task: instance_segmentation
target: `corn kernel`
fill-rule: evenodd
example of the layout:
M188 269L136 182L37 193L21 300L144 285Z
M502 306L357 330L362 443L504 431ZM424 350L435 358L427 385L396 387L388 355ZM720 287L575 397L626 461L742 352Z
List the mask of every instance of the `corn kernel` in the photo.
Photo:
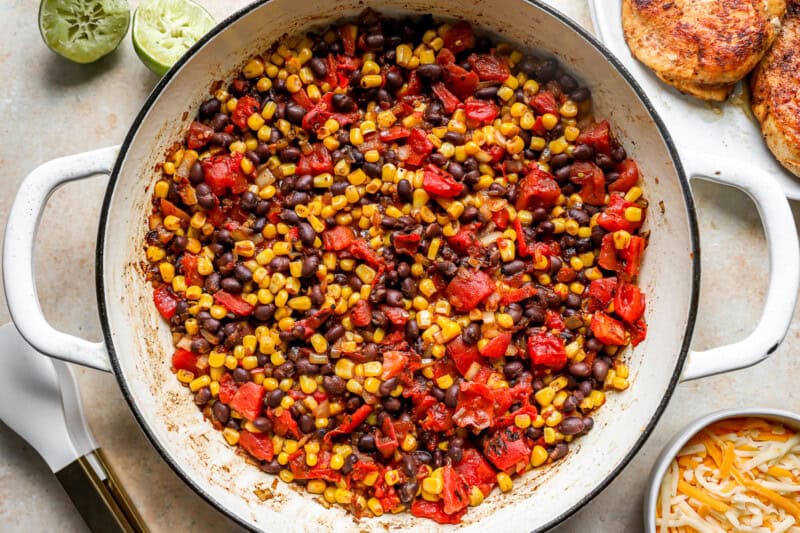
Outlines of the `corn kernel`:
M631 206L624 209L624 218L629 222L640 222L642 219L642 209L637 206Z
M240 435L238 431L234 429L226 426L223 430L223 436L226 441L230 446L234 446L238 443Z
M535 445L532 451L530 462L533 467L537 467L540 466L546 462L548 458L548 454L545 448L539 445Z
M423 491L433 495L439 495L443 490L443 482L441 478L437 477L430 476L423 479L422 484L422 489Z
M499 472L496 477L498 483L498 487L500 488L502 492L509 492L513 487L513 481L509 475L504 472Z
M550 387L544 387L536 392L534 396L536 401L541 407L545 407L549 406L552 402L555 396L556 391Z

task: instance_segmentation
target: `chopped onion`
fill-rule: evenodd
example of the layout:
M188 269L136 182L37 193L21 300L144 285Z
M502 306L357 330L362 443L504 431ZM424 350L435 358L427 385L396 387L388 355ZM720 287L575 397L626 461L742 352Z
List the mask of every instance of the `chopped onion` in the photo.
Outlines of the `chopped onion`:
M479 240L484 247L487 247L495 243L497 239L502 237L504 233L497 231L493 231L481 236Z
M270 185L276 181L275 177L268 167L264 165L263 169L260 170L255 179L255 184L260 188Z
M310 363L318 365L324 365L328 363L329 359L327 355L321 354L311 353L308 358Z

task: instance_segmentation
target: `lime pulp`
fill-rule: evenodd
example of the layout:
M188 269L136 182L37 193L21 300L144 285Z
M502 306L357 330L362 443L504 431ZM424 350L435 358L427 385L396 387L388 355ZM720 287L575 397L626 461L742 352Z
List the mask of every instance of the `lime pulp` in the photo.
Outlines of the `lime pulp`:
M130 21L130 11L126 0L43 0L40 5L39 16L39 30L45 42L51 50L72 61L79 63L91 63L114 51L127 32Z

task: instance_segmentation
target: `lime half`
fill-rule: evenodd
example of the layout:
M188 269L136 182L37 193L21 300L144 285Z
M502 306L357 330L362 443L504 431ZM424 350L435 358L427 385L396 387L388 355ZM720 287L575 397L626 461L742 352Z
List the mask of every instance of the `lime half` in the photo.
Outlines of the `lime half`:
M127 32L130 20L130 11L126 0L43 0L40 5L39 16L39 26L42 37L50 49L69 60L79 63L91 63L114 51Z
M195 43L210 29L215 25L215 21L205 9L190 0L143 0L134 13L132 39L137 54L146 66L156 74L162 75Z

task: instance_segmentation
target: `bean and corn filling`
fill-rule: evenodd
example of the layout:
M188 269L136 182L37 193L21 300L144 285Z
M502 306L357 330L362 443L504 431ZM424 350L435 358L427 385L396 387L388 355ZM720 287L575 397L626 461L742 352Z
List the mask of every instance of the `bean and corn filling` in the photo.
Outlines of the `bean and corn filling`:
M592 413L605 402L607 392L627 389L628 372L619 352L645 338L644 297L635 283L647 237L639 232L647 211L637 166L611 132L608 122L593 119L589 93L554 60L525 55L512 45L477 36L466 22L436 23L430 18L390 20L368 10L356 21L278 42L266 53L251 59L230 84L218 83L186 134L160 166L145 250L157 309L170 324L176 349L171 365L212 424L262 470L303 486L326 506L339 504L361 517L406 511L444 523L458 523L469 506L478 506L495 486L510 492L515 475L561 460L575 438L593 429Z

